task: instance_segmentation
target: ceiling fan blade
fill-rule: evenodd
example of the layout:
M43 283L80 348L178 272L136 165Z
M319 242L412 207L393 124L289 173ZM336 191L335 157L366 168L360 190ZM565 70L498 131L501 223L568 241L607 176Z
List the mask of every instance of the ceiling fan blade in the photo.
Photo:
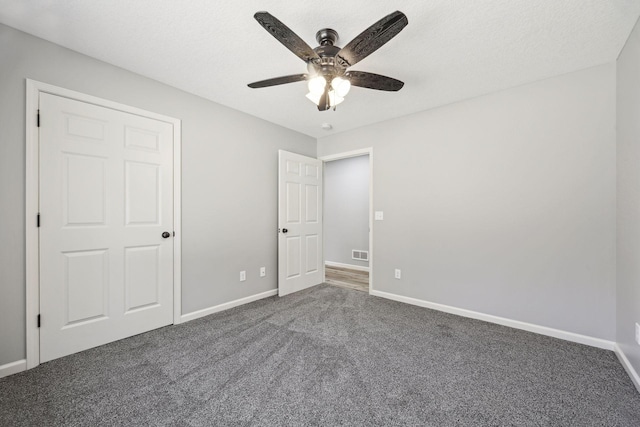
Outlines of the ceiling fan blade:
M304 61L308 62L314 59L319 59L319 57L315 51L288 27L268 12L256 12L253 17L258 21L258 23L265 28L268 32L296 55Z
M345 75L349 80L352 85L370 89L389 91L399 91L404 86L403 82L396 79L385 76L367 72L355 71L348 71Z
M309 76L306 74L298 74L294 75L284 76L254 82L247 85L251 88L260 88L278 85L303 81L307 80Z
M408 23L408 18L401 11L396 11L384 17L368 28L350 42L338 52L337 56L345 62L348 66L352 66L366 57L378 49L399 33Z

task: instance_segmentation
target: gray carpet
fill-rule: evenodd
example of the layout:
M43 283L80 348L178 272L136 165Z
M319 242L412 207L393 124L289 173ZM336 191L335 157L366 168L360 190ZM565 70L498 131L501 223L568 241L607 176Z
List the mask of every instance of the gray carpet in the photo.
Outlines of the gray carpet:
M35 369L0 380L0 426L101 425L215 425L304 426L325 425L524 426L640 426L640 396L613 353L552 338L373 297L353 290L322 285L284 298L269 298L181 325L168 327L43 364Z

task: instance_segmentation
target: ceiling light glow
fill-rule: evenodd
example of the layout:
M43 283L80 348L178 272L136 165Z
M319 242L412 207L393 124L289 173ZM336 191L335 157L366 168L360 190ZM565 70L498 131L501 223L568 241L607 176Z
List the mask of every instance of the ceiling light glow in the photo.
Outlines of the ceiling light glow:
M309 80L308 84L308 88L310 92L310 93L317 94L318 98L324 91L327 83L326 79L322 76L317 76Z

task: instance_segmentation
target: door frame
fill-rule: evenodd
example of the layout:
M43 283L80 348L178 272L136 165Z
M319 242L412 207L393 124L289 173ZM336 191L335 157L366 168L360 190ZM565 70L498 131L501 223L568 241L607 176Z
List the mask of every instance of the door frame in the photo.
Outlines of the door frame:
M369 295L374 291L373 258L374 260L373 245L373 219L374 215L373 208L373 150L372 146L367 148L360 149L339 153L318 157L318 159L323 161L323 169L325 163L332 161L368 155L369 157L369 249ZM324 234L323 237L323 258L322 273L323 283L326 279L325 274ZM326 186L323 185L323 200ZM324 220L324 202L323 204L323 222ZM326 178L323 170L323 180Z
M40 194L39 181L39 133L38 120L39 98L41 93L46 93L165 122L173 124L173 208L175 236L172 240L174 245L173 268L173 324L180 324L181 314L181 120L141 109L26 78L26 162L25 195L26 272L26 368L30 369L40 365L40 333L37 323L37 317L40 311L39 232L36 221L39 210L39 198Z

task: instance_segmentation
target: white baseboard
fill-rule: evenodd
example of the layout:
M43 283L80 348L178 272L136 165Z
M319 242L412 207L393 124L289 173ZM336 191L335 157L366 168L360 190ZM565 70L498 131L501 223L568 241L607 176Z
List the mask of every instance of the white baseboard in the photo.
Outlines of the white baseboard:
M193 320L215 313L229 309L252 302L258 300L276 295L278 294L278 289L268 291L232 301L186 314L182 315L179 322L181 323Z
M634 368L620 347L615 342L614 351L620 362L630 377L639 393L640 391L640 377L638 373Z
M22 359L15 362L10 363L2 365L0 365L0 378L1 378L17 373L21 372L25 370L27 365L26 359Z
M381 291L371 290L370 294L376 296L409 304L436 310L465 317L484 321L527 331L582 344L608 350L614 350L614 342L602 339L542 326L510 319L487 314L431 302Z
M362 266L349 264L330 261L325 261L325 265L333 267L346 268L361 271L369 271L369 267Z

